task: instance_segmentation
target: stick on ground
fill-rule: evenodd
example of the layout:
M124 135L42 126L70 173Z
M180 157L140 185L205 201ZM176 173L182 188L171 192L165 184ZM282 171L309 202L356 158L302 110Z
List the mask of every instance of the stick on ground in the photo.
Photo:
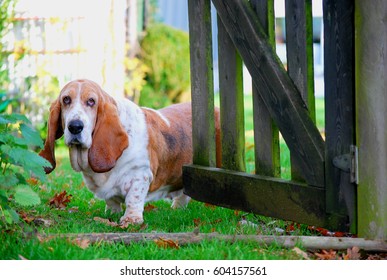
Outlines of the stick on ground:
M226 235L215 233L192 233L96 233L74 234L66 234L46 235L48 239L55 238L86 239L93 243L102 241L111 242L121 242L125 244L130 244L136 242L147 242L161 239L172 240L181 245L196 243L206 240L216 240L227 241L232 243L238 241L255 242L259 245L268 245L275 243L286 248L292 248L298 246L302 246L306 249L310 250L325 249L331 249L338 250L356 247L366 251L387 252L387 245L386 241L380 240L369 240L362 238L335 237L313 236L274 236L252 235Z

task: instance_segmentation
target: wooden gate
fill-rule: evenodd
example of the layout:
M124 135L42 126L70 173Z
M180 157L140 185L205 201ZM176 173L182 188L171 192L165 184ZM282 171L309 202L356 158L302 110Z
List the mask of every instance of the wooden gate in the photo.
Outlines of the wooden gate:
M218 15L219 72L222 141L222 168L215 168L214 96L213 91L212 45L210 0L189 0L189 25L190 37L194 156L192 165L184 167L183 177L186 194L195 199L222 206L312 225L327 227L334 230L356 231L356 154L354 126L354 34L353 21L354 8L352 0L324 0L324 16L325 104L326 112L325 142L315 125L313 72L312 19L311 0L286 0L286 22L288 66L286 71L275 52L274 25L274 0L212 0ZM255 174L247 174L245 170L244 109L243 105L242 68L243 62L250 72L253 82L253 100L255 155ZM279 146L279 131L285 140L291 153L292 180L280 179Z

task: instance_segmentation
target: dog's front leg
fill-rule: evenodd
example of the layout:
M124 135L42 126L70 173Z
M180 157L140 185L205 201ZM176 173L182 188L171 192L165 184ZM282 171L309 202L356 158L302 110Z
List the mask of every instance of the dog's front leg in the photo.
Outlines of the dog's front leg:
M149 181L145 176L141 179L137 178L133 178L124 188L126 191L125 201L126 209L124 215L121 217L120 222L122 227L126 227L130 224L143 224L143 214L145 201L149 188Z

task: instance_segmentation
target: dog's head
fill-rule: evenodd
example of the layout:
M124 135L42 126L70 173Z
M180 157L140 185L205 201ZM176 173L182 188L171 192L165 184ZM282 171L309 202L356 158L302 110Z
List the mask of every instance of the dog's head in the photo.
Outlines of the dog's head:
M57 100L51 105L48 126L48 133L44 148L39 154L51 163L52 167L45 167L46 173L50 173L56 166L54 147L54 141L64 135L65 144L71 149L84 149L88 150L88 163L92 170L99 173L109 171L114 167L117 160L128 145L128 136L121 123L118 116L117 105L113 98L103 91L99 85L89 80L76 80L67 84L61 91Z

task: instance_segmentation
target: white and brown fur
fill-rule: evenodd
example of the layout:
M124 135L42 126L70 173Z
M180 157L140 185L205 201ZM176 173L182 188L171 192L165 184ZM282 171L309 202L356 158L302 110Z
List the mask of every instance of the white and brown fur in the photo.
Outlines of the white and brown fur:
M192 162L192 127L191 104L187 103L173 105L157 111L152 109L142 108L125 98L114 98L103 91L99 85L89 80L77 80L69 83L62 89L58 98L51 106L48 124L48 134L44 148L40 154L50 162L52 167L46 167L46 173L50 173L56 166L54 147L54 141L64 135L65 144L69 147L70 160L72 167L75 171L82 172L84 180L87 186L97 197L106 200L106 208L114 212L121 212L121 202L126 206L125 214L121 218L121 224L125 225L142 223L144 206L146 202L167 197L173 198L172 208L184 206L188 203L190 198L182 192L182 166ZM215 109L217 150L217 164L220 164L220 143L219 112Z

